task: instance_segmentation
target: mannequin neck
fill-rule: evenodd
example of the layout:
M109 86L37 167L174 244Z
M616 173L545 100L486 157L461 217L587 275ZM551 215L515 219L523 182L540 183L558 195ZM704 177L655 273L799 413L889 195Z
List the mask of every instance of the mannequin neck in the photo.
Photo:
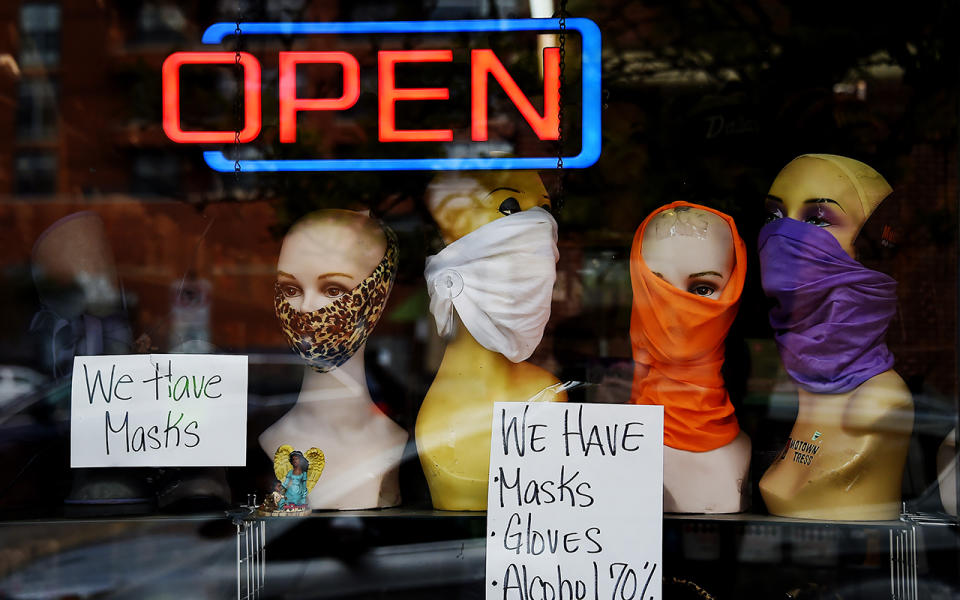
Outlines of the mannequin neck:
M294 410L303 416L321 418L326 421L342 423L344 417L351 414L369 415L372 402L366 382L364 359L365 343L351 358L339 367L321 374L308 366L304 367L304 374L300 393Z
M513 364L501 354L487 349L477 342L460 319L458 315L454 314L456 332L454 338L448 342L440 368L453 368L459 370L468 370L473 371L486 369L507 367Z

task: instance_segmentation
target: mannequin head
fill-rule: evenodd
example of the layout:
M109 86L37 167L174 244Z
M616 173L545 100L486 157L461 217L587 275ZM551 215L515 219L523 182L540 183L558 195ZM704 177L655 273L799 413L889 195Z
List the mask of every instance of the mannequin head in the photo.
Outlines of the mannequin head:
M299 312L312 312L335 301L344 294L352 290L373 272L383 258L386 250L386 238L383 230L375 221L360 213L345 210L332 209L314 212L296 222L284 238L277 267L277 285L292 307Z
M41 234L35 243L31 258L33 275L41 300L64 318L72 318L84 312L97 316L107 316L121 309L120 288L112 251L106 233L103 221L97 213L84 211L69 215L56 222Z
M735 261L733 238L729 225L719 216L710 212L685 206L679 206L664 210L654 216L645 229L641 245L642 257L648 268L657 276L679 289L708 298L719 298L730 279Z
M445 243L449 244L488 223L505 216L535 207L550 209L550 200L542 181L536 171L477 171L473 172L440 172L427 187L425 199L427 206L439 229Z
M766 199L767 219L790 218L825 228L837 240L848 255L855 259L854 242L865 222L892 189L881 175L864 163L841 156L817 154L799 156L789 163L778 175L771 186Z

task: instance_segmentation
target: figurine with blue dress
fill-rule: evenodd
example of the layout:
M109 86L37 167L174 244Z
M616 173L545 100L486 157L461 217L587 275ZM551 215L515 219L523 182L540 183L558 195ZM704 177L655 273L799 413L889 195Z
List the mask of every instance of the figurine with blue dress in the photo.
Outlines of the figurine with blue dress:
M305 453L285 444L278 448L274 457L274 471L276 478L274 490L257 512L262 516L297 516L309 514L310 510L307 497L319 479L325 464L324 453L317 448L311 448Z

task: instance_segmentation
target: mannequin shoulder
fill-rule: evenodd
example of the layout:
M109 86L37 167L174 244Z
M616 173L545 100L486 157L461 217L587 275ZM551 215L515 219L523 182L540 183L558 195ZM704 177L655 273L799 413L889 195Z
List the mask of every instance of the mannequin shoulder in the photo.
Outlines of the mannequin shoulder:
M862 384L854 391L847 406L846 422L848 426L873 429L878 428L891 431L903 430L908 431L912 430L913 418L913 399L908 387L901 377L891 369L875 376Z
M902 378L894 370L890 369L871 378L859 386L855 393L855 397L859 397L876 405L880 408L899 408L908 405L912 407L913 399L908 387Z
M566 392L555 393L550 389L559 387L560 382L553 374L539 366L524 362L513 364L508 383L509 387L519 396L533 400L546 401L566 401Z

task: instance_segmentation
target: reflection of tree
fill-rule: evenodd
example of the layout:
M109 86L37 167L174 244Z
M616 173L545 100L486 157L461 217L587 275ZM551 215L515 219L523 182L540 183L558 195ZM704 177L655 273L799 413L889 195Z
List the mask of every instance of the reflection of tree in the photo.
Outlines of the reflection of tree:
M597 168L571 176L571 195L591 196L590 190L603 190L604 206L619 205L628 209L596 211L596 201L579 202L579 211L571 206L568 220L616 226L638 223L650 208L680 196L713 201L735 212L745 203L744 192L756 198L787 159L806 151L833 152L863 158L895 180L908 166L899 161L918 143L934 143L944 149L956 144L957 44L949 29L958 17L955 2L930 0L903 6L818 1L789 3L757 0L656 1L571 2L570 13L595 19L604 34L604 82L610 98L604 116L604 154ZM866 83L866 98L857 97L856 81ZM617 203L609 198L623 194L630 201ZM842 83L851 83L852 93L844 93Z
M875 166L896 187L888 221L904 233L900 255L886 265L899 278L902 307L918 306L919 296L935 287L939 305L951 308L935 312L947 324L941 331L893 337L899 365L909 372L911 361L923 368L922 377L942 393L951 394L953 376L952 355L955 289L936 285L956 271L956 167L959 43L952 30L960 15L956 3L945 0L924 0L906 5L854 2L786 2L770 0L630 1L589 2L573 0L570 14L593 18L603 31L605 101L602 160L591 169L569 173L561 231L582 230L587 244L628 249L635 228L654 207L679 199L705 203L732 213L750 246L760 226L760 199L781 167L804 152L836 153L857 158ZM766 308L754 261L740 312L743 335L767 337ZM908 332L927 331L918 311L905 309L897 326ZM951 360L929 361L934 345Z

